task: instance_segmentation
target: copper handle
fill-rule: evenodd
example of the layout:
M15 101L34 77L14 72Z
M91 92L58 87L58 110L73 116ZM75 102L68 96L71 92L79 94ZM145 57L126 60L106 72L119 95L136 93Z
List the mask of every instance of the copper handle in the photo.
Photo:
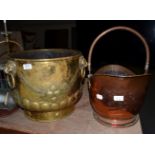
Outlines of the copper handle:
M145 39L140 33L133 29L125 26L115 26L117 27L113 27L104 31L96 37L91 45L89 52L88 59L88 67L89 75L91 75L91 65L92 53L96 44L101 38L102 37L108 33L116 30L125 30L130 32L134 34L141 40L144 45L146 53L146 57L145 66L144 71L145 69L145 74L147 74L149 69L150 57L150 52L149 47Z

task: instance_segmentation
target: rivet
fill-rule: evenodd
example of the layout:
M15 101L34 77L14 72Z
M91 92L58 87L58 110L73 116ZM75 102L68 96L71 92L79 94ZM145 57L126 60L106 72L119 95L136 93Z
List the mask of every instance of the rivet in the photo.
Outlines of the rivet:
M49 109L49 105L46 103L42 103L41 105L41 109L44 110L48 110Z
M60 104L61 107L64 107L66 105L66 101L61 101Z
M56 86L55 88L55 85L52 85L51 88L51 90L55 90Z
M61 91L57 90L55 91L54 92L55 96L56 95L60 93L60 92Z
M56 111L55 116L59 116L60 114L61 113L57 112Z
M31 106L32 108L32 109L36 110L40 110L40 107L38 102L32 102Z
M47 94L48 95L52 95L54 93L52 91L48 91Z
M25 104L30 103L29 99L25 99L27 98L23 99L23 103Z
M55 110L56 109L58 109L59 105L55 103L54 102L51 106L51 108Z
M52 97L51 100L55 101L56 99L56 97Z

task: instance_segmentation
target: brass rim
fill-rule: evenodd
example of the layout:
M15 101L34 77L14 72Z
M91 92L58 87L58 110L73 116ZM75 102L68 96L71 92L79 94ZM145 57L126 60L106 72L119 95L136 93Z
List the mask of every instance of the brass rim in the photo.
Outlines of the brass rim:
M40 49L28 50L22 51L25 52L35 52L40 51L44 52L45 51L51 51L51 50L55 51L53 50L58 51L63 51L61 50L69 51L73 51L77 53L77 54L71 56L61 57L53 58L43 59L45 58L39 59L30 59L16 58L11 58L12 60L19 61L36 61L34 62L40 61L38 62L44 61L48 61L59 60L72 59L70 58L75 59L82 55L82 53L80 51L71 49L63 49L59 48L57 49ZM14 54L16 54L15 52Z
M104 74L104 76L116 77L123 78L131 78L144 76L149 75L147 76L152 76L152 74L146 73L148 74L145 73L141 74L137 74L133 73L132 75L116 75L108 74ZM128 70L129 70L129 69L123 66L115 64L110 64L109 66L114 65L115 66L119 66L124 68ZM103 74L99 73L95 73L94 76L103 76ZM106 67L104 66L102 67L100 68L102 68ZM109 65L105 65L107 66ZM130 71L131 71L131 70L130 69Z

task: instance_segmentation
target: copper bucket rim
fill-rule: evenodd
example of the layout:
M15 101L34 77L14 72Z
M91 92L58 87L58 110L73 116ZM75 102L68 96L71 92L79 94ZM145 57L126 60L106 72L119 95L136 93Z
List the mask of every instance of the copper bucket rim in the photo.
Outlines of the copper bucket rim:
M123 66L116 64L108 64L110 65L106 65L98 69L93 76L104 76L102 75L107 76L113 77L126 78L131 78L144 76L148 75L146 76L150 76L153 75L149 73L145 74L147 73L139 74L135 74L134 72L127 68ZM117 67L125 69L125 70L131 74L127 75L118 75L120 74L116 75L105 73L100 73L99 70L105 71L104 70L104 68L109 67L111 67L112 66L116 67L117 65Z
M144 73L142 74L137 74L122 76L123 75L119 75L115 76L117 75L105 74L94 74L94 76L100 76L102 75L114 77L121 77L125 78L132 77L137 77L141 76L152 75L148 73L149 69L150 59L150 50L148 45L144 37L137 31L132 28L125 26L115 26L113 27L112 27L100 33L94 40L90 47L88 57L88 77L89 79L92 75L91 71L91 67L92 53L97 42L104 36L110 32L112 32L118 30L124 30L132 33L139 38L142 42L145 48L146 56L145 64L144 69ZM117 64L108 64L110 65L106 65L102 67L113 65L121 66L122 67L127 69L129 69L125 67Z

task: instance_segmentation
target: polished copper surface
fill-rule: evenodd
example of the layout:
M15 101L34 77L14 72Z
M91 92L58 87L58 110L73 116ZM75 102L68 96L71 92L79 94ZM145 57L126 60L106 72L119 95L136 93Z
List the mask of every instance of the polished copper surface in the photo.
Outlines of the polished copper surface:
M122 127L129 126L135 124L137 120L137 116L144 101L149 82L151 75L148 73L150 57L149 52L150 54L148 45L143 36L133 29L128 27L122 26L117 26L109 29L103 32L98 36L94 40L90 48L88 60L88 69L89 73L88 78L89 78L88 85L89 94L90 98L90 102L93 108L95 118L100 122L106 125L109 125L113 127ZM91 70L91 66L92 52L98 40L105 35L110 32L115 30L125 30L130 32L134 34L141 40L144 45L146 52L146 60L144 68L144 74L136 74L127 68L116 64L112 64L101 67L96 73L92 75Z
M128 76L121 77L105 75L97 74L96 72L90 79L91 86L89 90L90 92L90 100L93 107L95 111L101 115L101 116L106 117L110 119L127 119L132 117L138 113L141 106L142 106L150 78L150 75L145 75L128 77ZM124 101L114 101L113 97L115 96L122 96L124 97ZM102 100L100 100L96 98L96 94L100 94L104 96Z

